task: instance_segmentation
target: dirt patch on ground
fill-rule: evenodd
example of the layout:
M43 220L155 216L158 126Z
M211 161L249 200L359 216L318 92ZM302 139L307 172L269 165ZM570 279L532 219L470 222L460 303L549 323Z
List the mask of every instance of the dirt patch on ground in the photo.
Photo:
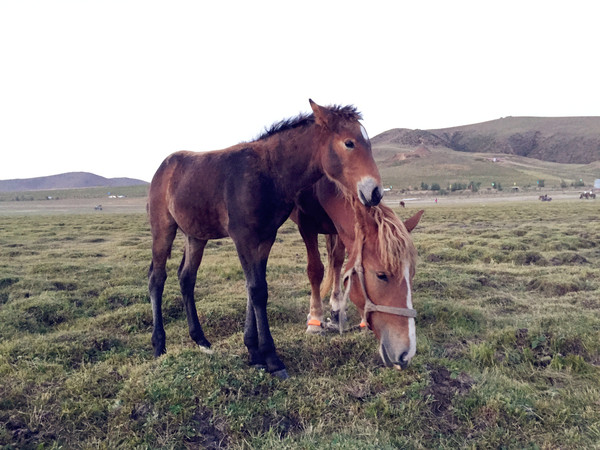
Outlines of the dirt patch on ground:
M189 448L195 448L197 444L200 448L213 450L227 448L229 443L227 435L227 426L224 420L216 417L213 414L209 409L199 407L191 418L196 432L196 436L186 438L187 445L185 446Z
M469 392L473 384L473 380L469 375L462 373L454 375L446 368L442 366L429 365L431 384L424 391L424 396L432 398L431 407L431 411L438 419L438 430L445 434L452 434L460 425L458 418L454 415L452 401L457 396L464 396Z
M589 264L589 262L586 258L579 254L575 253L567 253L565 254L557 255L550 260L550 264L554 266L565 265L565 264L578 265Z
M585 299L580 302L581 306L586 309L600 309L600 302L594 299ZM1 304L1 299L0 302Z

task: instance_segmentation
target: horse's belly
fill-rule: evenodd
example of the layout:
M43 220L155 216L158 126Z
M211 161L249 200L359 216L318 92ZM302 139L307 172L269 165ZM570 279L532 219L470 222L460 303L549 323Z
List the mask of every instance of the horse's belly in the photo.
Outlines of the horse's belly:
M198 239L206 240L223 238L229 235L227 230L228 222L227 213L223 214L218 208L210 207L196 207L191 210L179 211L175 208L172 214L182 232L189 236L192 236Z

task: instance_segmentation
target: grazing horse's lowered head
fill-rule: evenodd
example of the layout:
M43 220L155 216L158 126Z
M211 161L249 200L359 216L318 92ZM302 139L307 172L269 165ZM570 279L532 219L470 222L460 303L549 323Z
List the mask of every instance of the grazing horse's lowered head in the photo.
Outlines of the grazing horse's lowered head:
M415 271L417 252L408 233L417 226L422 214L422 210L404 223L399 220L389 208L379 207L364 211L364 208L356 207L357 220L354 244L350 252L346 273L343 278L346 294L358 308L362 316L361 326L368 326L374 333L380 342L379 351L385 366L400 369L406 368L416 352L416 333L415 322L416 312L413 308L412 297L412 281Z
M343 186L345 190L358 198L361 203L368 207L378 205L383 195L382 181L372 155L370 139L365 129L359 121L363 117L352 107L340 107L328 108L322 107L310 100L315 122L322 130L321 136L328 141L328 145L320 146L321 150L320 160L323 170L328 178Z
M385 203L369 209L339 189L337 185L326 178L321 178L317 183L298 197L291 217L297 224L307 250L307 274L311 285L310 310L307 319L307 333L321 333L326 329L343 331L346 323L346 309L348 298L356 305L362 317L361 327L371 327L380 343L380 354L387 367L405 368L416 353L415 311L412 304L412 281L415 271L417 253L409 233L416 228L424 211L419 211L403 223ZM327 235L328 268L325 279L318 243L318 233ZM323 298L331 288L331 320L324 324ZM341 274L346 248L349 255L343 280Z

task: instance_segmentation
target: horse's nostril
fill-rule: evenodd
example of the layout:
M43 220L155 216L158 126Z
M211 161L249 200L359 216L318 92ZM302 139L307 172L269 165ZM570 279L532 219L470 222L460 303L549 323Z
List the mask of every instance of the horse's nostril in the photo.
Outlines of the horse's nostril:
M403 352L399 359L399 364L404 370L408 365L409 361L406 359L408 355L408 352Z
M381 189L380 191L379 187L375 187L372 192L371 199L371 204L374 206L378 205L380 203L382 196Z
M376 180L371 177L363 177L357 184L357 192L359 200L367 207L375 206L379 204L383 195L382 188L378 185Z

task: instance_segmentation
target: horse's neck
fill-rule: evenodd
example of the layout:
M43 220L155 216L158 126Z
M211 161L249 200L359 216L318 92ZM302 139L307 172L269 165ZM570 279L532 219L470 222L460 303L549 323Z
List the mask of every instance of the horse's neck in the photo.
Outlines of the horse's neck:
M362 258L363 250L365 243L370 238L366 235L372 231L366 219L365 215L359 214L355 214L349 201L343 198L338 198L334 201L336 207L326 208L325 209L334 223L339 236L347 250L348 254L348 259L346 268L352 267Z
M269 165L275 173L277 179L280 180L281 188L292 195L316 183L324 175L318 152L318 145L314 144L318 136L312 125L311 129L298 132L291 131L279 133L268 138L260 144L263 148Z
M323 208L334 224L339 236L347 249L353 248L356 238L356 216L351 202L339 192L334 182L323 179L316 185L317 197Z

